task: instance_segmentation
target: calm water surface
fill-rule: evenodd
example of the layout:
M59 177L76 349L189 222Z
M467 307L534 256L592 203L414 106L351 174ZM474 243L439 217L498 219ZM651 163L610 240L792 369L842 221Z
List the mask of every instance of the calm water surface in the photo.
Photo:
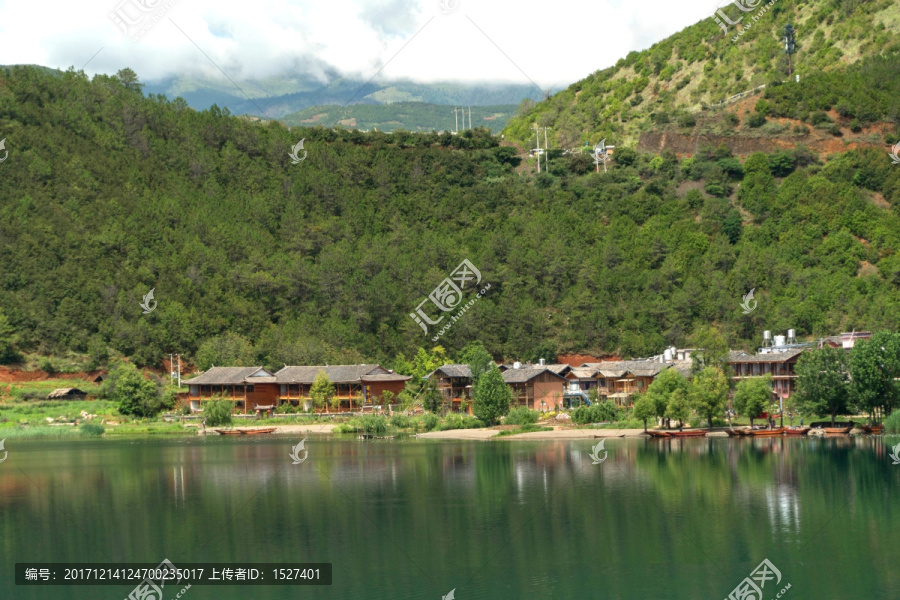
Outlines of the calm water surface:
M123 599L134 586L24 587L12 583L15 562L194 562L332 562L335 582L329 587L191 587L183 599L439 599L453 589L458 600L585 599L723 599L765 558L783 573L779 590L767 584L765 600L790 583L784 598L900 598L900 466L892 466L887 452L900 438L759 439L607 440L608 459L595 466L588 455L594 440L539 442L358 441L308 437L309 459L296 466L288 454L299 438L57 441L7 441L8 459L0 465L0 598Z

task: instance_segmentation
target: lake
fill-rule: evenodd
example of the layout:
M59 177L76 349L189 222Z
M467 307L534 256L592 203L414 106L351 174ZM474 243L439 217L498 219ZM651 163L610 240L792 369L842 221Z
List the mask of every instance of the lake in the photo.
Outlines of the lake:
M0 598L122 599L135 585L43 587L14 586L13 569L15 562L141 562L145 563L250 562L332 562L332 586L194 586L182 595L185 600L312 598L364 600L419 598L439 600L454 588L456 599L723 599L766 558L780 572L781 580L763 581L766 600L790 584L783 598L899 598L900 586L900 465L894 466L887 454L900 437L666 440L608 439L596 465L590 456L592 440L464 442L408 439L367 441L308 436L308 459L296 466L289 455L297 439L282 436L263 439L201 438L6 442L7 459L0 467Z

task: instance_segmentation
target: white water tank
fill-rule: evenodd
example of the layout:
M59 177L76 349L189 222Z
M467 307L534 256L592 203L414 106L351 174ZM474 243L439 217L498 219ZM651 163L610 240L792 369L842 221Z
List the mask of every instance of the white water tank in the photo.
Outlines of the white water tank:
M775 342L774 346L784 346L785 344L785 336L781 335L776 335L774 338Z
M671 348L667 348L669 349L666 349L663 356L664 356L664 361L667 362L671 362L673 359L673 351Z
M795 330L793 329L789 329L787 333L787 339L788 343L796 343L796 337Z
M539 358L539 364L540 366L544 366L545 364L545 359L541 358L540 360Z
M513 363L513 368L516 369L520 369L522 365L521 362L516 361L516 362Z
M767 330L766 329L763 333L763 346L770 346L771 344L771 331Z

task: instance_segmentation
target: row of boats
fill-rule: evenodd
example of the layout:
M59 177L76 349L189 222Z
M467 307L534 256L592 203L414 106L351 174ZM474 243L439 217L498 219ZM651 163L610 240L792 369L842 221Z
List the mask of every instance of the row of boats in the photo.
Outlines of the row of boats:
M752 436L757 437L792 436L804 436L814 429L813 427L787 427L765 428L748 428L727 429L723 431L730 437ZM705 430L670 431L651 430L647 432L650 437L659 438L673 438L702 437L709 433ZM855 425L851 423L837 427L815 427L816 431L825 434L849 434ZM866 433L879 434L884 432L884 425L862 425L858 427Z

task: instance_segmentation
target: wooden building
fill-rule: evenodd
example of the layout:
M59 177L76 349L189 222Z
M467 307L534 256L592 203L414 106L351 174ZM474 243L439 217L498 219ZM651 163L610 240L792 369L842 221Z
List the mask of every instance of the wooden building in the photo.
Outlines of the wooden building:
M690 374L691 360L678 360L666 362L655 360L631 360L629 361L606 361L598 363L588 363L572 369L566 376L568 383L567 395L574 401L578 396L585 400L590 391L596 389L599 401L610 400L621 406L631 406L633 394L645 392L656 377L667 368L674 368L687 378Z
M528 366L509 369L502 374L504 380L509 386L513 392L512 407L523 406L540 411L555 410L562 407L566 383L565 377L544 366Z
M364 364L360 365L308 366L286 366L275 374L279 385L278 404L289 402L306 410L314 409L309 393L312 385L319 372L324 372L335 387L335 398L338 403L338 408L327 407L328 412L351 412L369 406L382 405L384 391L391 391L396 397L404 388L406 383L412 377L396 374L376 364ZM325 412L326 408L316 408L315 410Z
M472 413L472 377L470 367L465 364L449 364L438 368L426 376L433 380L437 389L443 397L443 405L452 412L459 412Z
M744 352L730 352L728 360L728 364L732 372L732 380L735 384L743 379L772 375L773 381L773 391L776 397L786 399L796 391L796 382L797 376L794 368L799 357L805 349L801 348L793 348L782 351L763 352L752 355Z
M190 388L187 397L192 411L202 410L204 401L217 397L229 399L235 402L235 411L243 413L254 412L259 406L264 410L277 404L278 394L278 385L274 375L262 367L213 367L200 375L184 382Z

